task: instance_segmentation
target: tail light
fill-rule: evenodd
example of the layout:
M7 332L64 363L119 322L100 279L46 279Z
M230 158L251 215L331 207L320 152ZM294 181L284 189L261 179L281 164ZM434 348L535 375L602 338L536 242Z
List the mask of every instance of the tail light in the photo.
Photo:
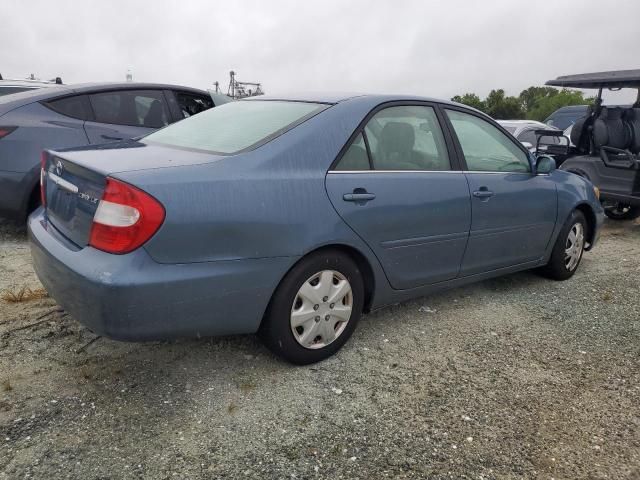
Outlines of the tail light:
M40 182L40 194L41 204L43 207L46 206L46 170L47 154L45 150L41 154L41 159Z
M114 254L123 254L133 251L142 245L152 237L164 221L165 215L164 207L154 198L145 192L128 184L112 178L108 178L104 192L94 216L90 234L89 244L95 248Z
M14 126L8 127L4 126L0 126L0 139L4 138L15 130L18 128Z

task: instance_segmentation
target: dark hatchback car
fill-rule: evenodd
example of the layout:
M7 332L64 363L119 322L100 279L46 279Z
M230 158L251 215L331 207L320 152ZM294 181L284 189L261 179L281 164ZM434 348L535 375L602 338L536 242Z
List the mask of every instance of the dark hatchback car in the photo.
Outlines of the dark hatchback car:
M59 149L99 144L142 136L167 125L213 107L215 103L210 94L205 91L181 86L129 82L62 86L55 86L0 97L0 216L22 221L40 204L39 182L41 154L44 149Z

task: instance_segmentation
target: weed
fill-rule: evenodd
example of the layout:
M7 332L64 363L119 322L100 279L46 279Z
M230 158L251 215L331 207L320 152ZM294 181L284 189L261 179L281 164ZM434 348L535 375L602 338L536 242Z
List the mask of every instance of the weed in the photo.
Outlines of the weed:
M48 293L42 288L31 289L25 285L19 288L13 287L3 292L1 296L3 300L9 303L21 303L48 297Z

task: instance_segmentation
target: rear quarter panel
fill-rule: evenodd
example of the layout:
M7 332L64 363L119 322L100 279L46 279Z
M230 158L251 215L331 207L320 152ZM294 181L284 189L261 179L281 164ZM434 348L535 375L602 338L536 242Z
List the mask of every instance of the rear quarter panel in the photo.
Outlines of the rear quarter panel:
M360 121L372 107L371 101L354 101L333 106L299 126L254 151L220 158L213 162L197 165L112 174L118 178L136 185L155 196L166 207L166 220L158 232L145 246L151 257L159 263L184 263L271 257L297 257L328 244L344 244L357 249L367 257L375 270L379 272L377 262L368 248L342 220L335 211L327 196L324 181L328 168ZM194 153L169 148L176 158Z
M3 125L17 126L18 128L0 142L0 170L16 172L28 172L39 164L41 152L45 149L60 149L88 145L88 140L83 128L83 121L63 116L51 110L36 102L16 109L1 117L1 121Z

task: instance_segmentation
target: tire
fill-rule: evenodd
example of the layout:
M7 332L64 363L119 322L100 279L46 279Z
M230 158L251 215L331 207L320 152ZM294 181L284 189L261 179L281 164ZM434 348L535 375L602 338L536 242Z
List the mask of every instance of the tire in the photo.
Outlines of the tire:
M609 219L618 221L629 220L633 220L640 217L640 207L638 206L625 205L625 204L618 202L615 205L606 207L605 210L605 214Z
M582 258L586 241L587 223L584 214L578 210L574 210L565 223L556 240L549 262L545 266L541 268L541 273L547 277L556 280L566 280L572 277L577 270ZM571 244L576 245L576 240L578 245L574 248L572 256L568 254L567 251Z
M272 298L258 333L265 345L277 355L294 364L302 365L314 363L328 358L340 349L347 341L355 329L361 316L364 302L364 285L361 273L356 264L348 255L332 250L326 250L306 257L293 267L280 283Z

